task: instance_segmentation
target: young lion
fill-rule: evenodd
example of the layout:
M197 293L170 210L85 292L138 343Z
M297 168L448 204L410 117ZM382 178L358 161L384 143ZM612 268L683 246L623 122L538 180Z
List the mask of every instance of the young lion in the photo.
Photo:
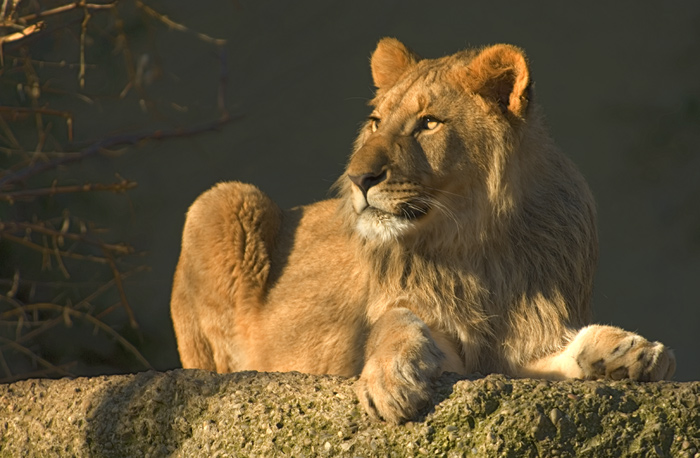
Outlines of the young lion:
M415 417L430 397L430 380L445 370L463 374L499 372L523 377L658 380L672 376L676 361L669 348L613 326L587 325L597 248L594 204L589 189L575 167L553 146L533 97L528 62L520 49L506 44L464 51L438 59L421 59L394 38L381 39L370 62L377 93L371 104L374 110L359 135L345 174L335 184L340 197L283 212L255 186L234 182L219 184L199 197L188 211L172 295L172 316L183 366L224 372L244 370L279 371L360 375L356 388L360 402L371 415L396 423Z

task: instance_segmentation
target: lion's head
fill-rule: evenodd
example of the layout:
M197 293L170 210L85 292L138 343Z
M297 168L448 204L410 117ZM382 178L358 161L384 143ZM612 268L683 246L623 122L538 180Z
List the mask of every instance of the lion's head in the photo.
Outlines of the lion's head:
M523 138L523 126L528 115L531 81L525 56L521 50L509 45L497 45L477 51L469 50L438 59L421 59L396 39L386 38L380 41L371 58L372 76L378 91L371 103L373 111L361 130L345 174L338 183L345 200L351 226L366 240L380 244L429 232L431 227L457 234L471 224L478 230L494 212L498 213L512 205L516 190L508 186L503 176L508 173L508 156Z

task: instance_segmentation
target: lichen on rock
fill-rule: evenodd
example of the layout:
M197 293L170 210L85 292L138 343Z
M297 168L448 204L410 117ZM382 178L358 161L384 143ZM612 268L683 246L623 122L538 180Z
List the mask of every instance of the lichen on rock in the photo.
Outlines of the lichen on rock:
M496 376L462 378L448 373L435 382L434 406L421 419L398 426L371 421L361 409L352 390L353 379L293 373L254 373L217 374L198 370L177 370L169 372L54 380L28 380L0 386L0 456L75 456L79 457L168 456L182 457L197 456L342 456L363 457L380 456L511 457L546 456L565 457L644 456L700 458L700 382L677 383L669 382L648 383L576 381L554 382Z

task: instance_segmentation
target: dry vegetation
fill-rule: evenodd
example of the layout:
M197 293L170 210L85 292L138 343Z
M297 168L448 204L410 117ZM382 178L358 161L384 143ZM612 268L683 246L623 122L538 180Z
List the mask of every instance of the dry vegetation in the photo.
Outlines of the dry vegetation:
M125 193L138 184L115 173L115 179L103 183L81 175L81 162L100 160L108 163L111 157L143 142L192 135L218 128L230 119L224 106L225 67L222 41L194 31L138 0L93 1L0 0L0 213L0 382L39 376L58 376L82 373L91 365L114 371L137 370L151 367L138 350L138 324L130 304L124 283L147 268L135 248L116 238L104 224L104 194ZM211 78L219 81L218 99L211 102L214 120L200 125L184 124L161 109L164 105L179 111L183 108L157 94L154 84L167 70L157 58L157 50L132 49L132 33L156 35L185 33L219 52L221 72ZM118 105L147 116L149 122L106 128L100 132L78 133L77 125L100 110ZM89 81L107 73L110 81ZM76 202L81 204L79 212L73 209Z

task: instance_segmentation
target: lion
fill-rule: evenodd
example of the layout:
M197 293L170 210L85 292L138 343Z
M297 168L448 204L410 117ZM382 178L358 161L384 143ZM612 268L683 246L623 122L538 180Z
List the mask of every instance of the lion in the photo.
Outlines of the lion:
M506 44L466 50L438 59L422 59L395 38L383 38L371 56L371 71L376 89L371 114L361 129L344 173L335 184L336 198L283 211L255 186L238 182L220 183L197 198L187 213L172 294L171 310L182 367L222 371L289 371L359 377L354 385L360 402L369 415L395 424L416 418L430 404L432 381L442 373L502 373L509 376L554 379L623 379L653 381L670 378L675 370L675 355L667 346L613 326L591 324L590 306L598 249L595 206L589 187L575 167L553 144L534 98L529 63L522 49Z

